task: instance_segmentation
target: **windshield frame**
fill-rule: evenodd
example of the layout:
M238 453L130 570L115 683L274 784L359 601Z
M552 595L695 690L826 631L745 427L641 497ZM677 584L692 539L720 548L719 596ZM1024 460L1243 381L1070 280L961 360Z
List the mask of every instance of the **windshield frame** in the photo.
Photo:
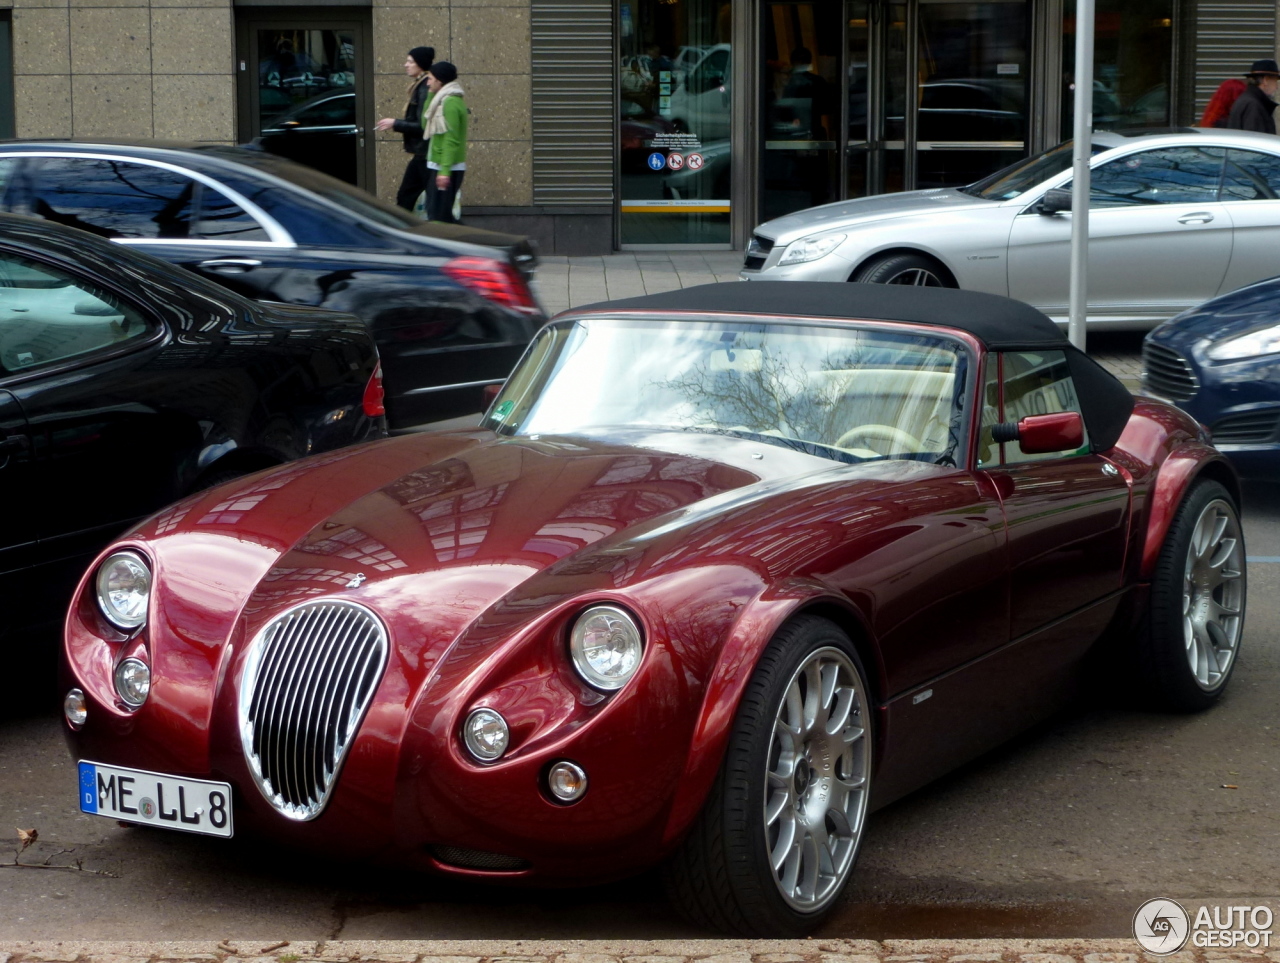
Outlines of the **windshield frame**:
M586 426L554 437L605 438L618 429L642 429L653 432L717 434L812 454L839 463L860 463L868 461L914 460L968 470L972 462L975 439L976 377L985 348L971 333L945 326L906 322L820 317L793 317L695 312L675 314L625 311L584 314L566 314L548 323L537 333L482 417L479 426L501 437L528 438L553 437L549 432L524 432L520 423L509 424L495 414L507 402L519 403L510 393L515 388L521 401L530 391L539 396L558 368L559 351L550 351L541 359L536 357L551 337L565 337L576 326L586 321L651 322L658 324L731 324L739 326L784 327L876 332L931 338L956 351L956 388L952 403L957 410L956 443L950 448L951 462L885 456L875 459L862 458L850 452L818 442L724 429L702 429L632 424ZM537 365L523 386L517 384L527 365Z

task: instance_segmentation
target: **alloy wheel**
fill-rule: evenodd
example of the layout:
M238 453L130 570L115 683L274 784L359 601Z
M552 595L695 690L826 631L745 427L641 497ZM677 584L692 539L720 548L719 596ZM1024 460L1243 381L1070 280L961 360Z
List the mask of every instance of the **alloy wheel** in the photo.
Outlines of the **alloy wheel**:
M1244 550L1239 521L1231 505L1216 498L1203 509L1193 528L1188 548L1184 574L1182 606L1184 640L1189 667L1198 685L1205 691L1215 690L1223 683L1235 656L1241 632L1244 583Z
M862 678L849 656L838 648L824 647L811 652L794 673L777 708L767 764L764 821L766 845L774 879L785 902L801 912L816 912L840 892L856 857L864 825L869 789L870 743L867 727L868 702Z
M900 285L922 286L945 287L940 277L926 268L908 268L888 278L884 283Z

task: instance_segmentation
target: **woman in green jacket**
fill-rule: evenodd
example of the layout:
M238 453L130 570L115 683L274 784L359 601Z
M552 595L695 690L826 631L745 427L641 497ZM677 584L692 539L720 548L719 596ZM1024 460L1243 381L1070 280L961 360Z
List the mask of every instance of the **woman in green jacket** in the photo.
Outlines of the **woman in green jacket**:
M468 118L463 89L457 82L458 70L446 60L433 63L428 73L429 98L424 110L422 126L426 137L430 138L427 159L428 176L426 208L429 220L454 223L453 207L465 173Z

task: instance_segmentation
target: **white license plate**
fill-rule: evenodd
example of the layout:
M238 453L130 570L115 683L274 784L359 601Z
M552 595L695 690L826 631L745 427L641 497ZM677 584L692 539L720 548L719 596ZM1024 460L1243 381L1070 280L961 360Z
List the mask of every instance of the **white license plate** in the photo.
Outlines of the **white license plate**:
M233 836L231 785L220 782L182 778L152 772L79 761L79 805L82 812L151 826L225 837Z

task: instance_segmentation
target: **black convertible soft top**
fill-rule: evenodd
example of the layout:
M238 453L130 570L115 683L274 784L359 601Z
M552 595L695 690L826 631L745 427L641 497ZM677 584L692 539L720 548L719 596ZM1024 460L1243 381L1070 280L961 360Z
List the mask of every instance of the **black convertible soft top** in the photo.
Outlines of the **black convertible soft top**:
M759 317L798 317L894 321L946 327L968 332L992 350L1063 350L1068 361L1093 450L1100 453L1113 447L1126 426L1134 402L1131 394L1118 379L1076 348L1046 315L1025 303L998 295L953 289L839 282L736 282L708 284L640 297L601 302L573 309L564 315L642 313L744 314Z

